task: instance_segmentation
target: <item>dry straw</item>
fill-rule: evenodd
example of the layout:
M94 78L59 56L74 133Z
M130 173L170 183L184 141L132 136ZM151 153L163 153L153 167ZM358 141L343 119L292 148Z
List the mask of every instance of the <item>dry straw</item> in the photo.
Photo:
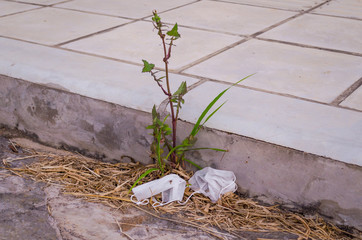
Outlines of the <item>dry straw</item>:
M102 202L114 208L120 208L134 206L158 218L167 220L198 228L216 237L223 239L228 235L242 240L241 233L246 231L259 232L288 232L296 235L301 239L362 239L325 222L322 218L316 215L308 217L282 210L276 206L264 206L250 199L243 198L233 193L224 195L217 203L213 203L207 198L200 194L194 195L188 203L184 205L174 203L154 209L149 205L140 207L131 202L129 190L138 177L148 169L155 167L154 165L144 166L138 163L118 163L114 164L97 161L76 154L62 155L34 151L31 157L35 157L39 160L23 168L13 168L9 169L14 173L25 177L29 176L35 180L64 186L63 193L86 198L91 201ZM191 177L192 173L179 168L166 173L176 173L186 180ZM141 181L146 182L156 179L159 173L153 172ZM185 199L192 193L186 188ZM221 231L214 231L216 226Z

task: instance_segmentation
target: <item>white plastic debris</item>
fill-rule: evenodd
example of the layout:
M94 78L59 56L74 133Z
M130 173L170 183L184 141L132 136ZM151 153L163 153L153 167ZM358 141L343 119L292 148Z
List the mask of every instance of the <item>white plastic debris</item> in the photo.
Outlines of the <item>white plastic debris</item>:
M153 205L155 207L165 205L171 202L176 201L181 201L183 197L186 186L186 181L181 178L175 174L169 174L159 179L143 184L132 189L134 194L130 199L137 204L145 205L149 203L148 199L162 192L162 203L156 201ZM133 200L134 195L138 201Z
M217 170L210 167L206 167L201 170L197 171L189 180L190 185L191 184L190 188L196 192L201 193L210 198L212 202L216 202L220 198L222 194L229 192L235 192L237 188L235 175L233 172L224 170Z

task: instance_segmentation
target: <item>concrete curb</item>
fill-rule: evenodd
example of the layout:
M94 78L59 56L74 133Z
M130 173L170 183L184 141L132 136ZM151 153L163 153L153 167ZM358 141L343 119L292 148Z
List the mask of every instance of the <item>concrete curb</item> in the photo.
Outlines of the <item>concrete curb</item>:
M230 151L226 154L204 151L192 153L189 157L203 166L210 166L220 169L231 170L235 172L240 191L271 203L278 202L291 206L311 207L323 215L329 217L334 223L356 227L362 231L362 186L362 167L345 163L292 149L212 129L206 129L199 134L198 146L222 147ZM143 163L149 163L148 151L152 138L144 128L150 123L151 114L78 95L17 79L4 76L0 76L1 87L0 92L0 122L7 127L20 130L40 142L54 147L77 151L89 156L104 160L120 160L120 156L129 156ZM186 135L192 127L191 123L179 122L180 133Z

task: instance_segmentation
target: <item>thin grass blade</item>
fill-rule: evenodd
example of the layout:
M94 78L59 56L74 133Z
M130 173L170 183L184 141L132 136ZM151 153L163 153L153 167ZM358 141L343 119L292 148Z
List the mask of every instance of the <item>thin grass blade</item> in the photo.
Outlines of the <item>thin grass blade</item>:
M149 174L154 171L158 171L160 169L156 168L151 168L149 169L142 174L135 182L132 186L130 190L129 189L129 193L131 192L133 188L137 185L140 180L141 180Z
M189 163L194 166L200 170L202 169L202 167L192 161L188 159L184 158L183 160Z
M202 113L198 119L195 125L190 134L190 135L195 136L197 133L199 129L200 124L203 119L216 102L232 87L236 85L242 81L255 74L252 74L238 81L220 93L212 100ZM212 116L214 113L213 111Z
M211 150L223 152L228 152L228 150L216 148L203 147L201 148L195 148L183 150L186 151L201 150Z

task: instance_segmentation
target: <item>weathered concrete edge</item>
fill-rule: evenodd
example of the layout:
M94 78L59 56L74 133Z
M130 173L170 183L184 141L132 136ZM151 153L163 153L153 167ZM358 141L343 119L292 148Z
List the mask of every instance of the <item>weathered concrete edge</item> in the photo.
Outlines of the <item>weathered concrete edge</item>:
M230 151L225 155L219 152L203 151L191 153L189 157L203 166L210 166L220 169L232 170L236 174L238 186L240 191L268 202L277 202L292 206L311 207L338 224L352 226L362 231L362 167L343 163L338 161L241 136L211 129L205 129L199 133L198 146L204 146L225 148ZM56 89L0 75L0 121L2 125L20 130L39 142L55 147L76 150L86 155L105 160L119 159L123 156L129 156L143 163L149 163L148 151L152 138L144 128L150 123L151 114ZM192 127L192 123L180 122L179 127L181 135L187 133Z

